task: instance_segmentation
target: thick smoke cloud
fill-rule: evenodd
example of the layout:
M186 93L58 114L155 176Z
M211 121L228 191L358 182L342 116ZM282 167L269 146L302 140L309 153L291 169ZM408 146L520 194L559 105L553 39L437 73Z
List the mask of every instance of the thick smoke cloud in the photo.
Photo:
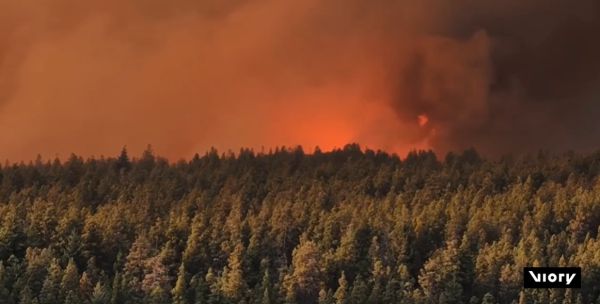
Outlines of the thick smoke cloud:
M447 36L460 37L476 29L483 29L491 39L491 48L488 56L491 63L489 71L490 79L487 96L483 101L485 113L475 125L466 125L452 121L440 128L447 134L432 140L432 146L444 149L454 149L472 145L492 154L539 149L563 150L567 149L584 150L596 149L600 146L597 140L600 123L597 118L600 108L600 40L594 37L600 37L600 1L584 1L572 2L559 0L533 1L497 1L493 4L467 0L453 18Z
M474 147L490 155L540 149L596 149L600 109L600 6L595 0L456 1L428 0L323 0L229 0L225 1L159 0L25 0L0 2L0 158L13 160L32 159L39 153L46 157L67 156L71 152L87 155L113 155L124 145L137 154L150 142L158 153L174 159L191 155L214 146L222 150L297 145L327 149L353 142L400 153L416 148L432 148L439 152Z

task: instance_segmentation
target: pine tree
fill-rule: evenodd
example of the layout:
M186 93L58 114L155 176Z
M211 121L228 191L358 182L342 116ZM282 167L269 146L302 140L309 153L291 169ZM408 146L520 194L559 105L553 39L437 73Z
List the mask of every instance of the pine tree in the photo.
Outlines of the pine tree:
M352 290L350 296L350 303L355 304L357 304L366 303L369 294L368 293L368 287L360 275L359 275L355 278Z
M560 304L562 303L562 299L563 291L558 289L551 289L549 293L550 293L549 296L550 304Z
M372 288L368 298L368 303L380 303L382 300L382 296L384 293L384 289L382 285L381 286L381 281L377 280L379 281L375 281Z
M284 284L287 299L291 301L296 301L302 303L311 302L316 302L318 298L318 293L320 289L320 282L321 272L319 267L320 263L320 253L315 243L311 241L303 240L293 252L292 263L292 272L284 277Z
M164 295L168 295L168 291L172 290L169 285L170 280L166 266L164 265L160 256L156 256L151 258L146 261L146 266L147 270L143 272L145 272L144 278L141 285L142 290L148 295L153 293L162 297L164 293ZM162 292L158 293L158 289L162 289Z
M463 303L462 296L462 291L463 293L462 287L457 280L454 276L447 284L445 284L443 292L439 296L439 304L458 304Z
M414 280L409 272L408 267L404 264L400 264L398 268L397 274L398 278L397 284L400 286L397 288L395 283L396 279L389 280L393 283L391 286L392 290L389 292L395 292L395 295L398 299L400 303L409 303L411 298L414 291Z
M442 250L437 250L428 261L424 265L419 276L419 282L424 292L425 296L431 299L438 299L442 300L446 303L455 303L462 298L462 288L458 279L460 276L458 248L456 246L456 242L449 242L446 248Z
M229 255L228 264L224 269L221 281L221 289L224 296L233 301L240 301L245 295L247 291L247 284L243 275L243 267L242 262L243 260L244 248L242 244L238 242L233 252Z
M219 283L219 281L213 271L212 268L209 268L207 273L205 277L206 284L208 287L209 291L210 291L208 295L207 302L209 304L214 304L221 303L226 300L224 298L223 300L221 293ZM195 295L198 296L198 294Z
M44 282L42 288L40 292L39 299L40 304L52 304L62 302L60 299L60 283L62 279L63 274L61 268L56 259L54 259L48 267L48 273Z
M110 294L109 290L107 290L106 286L100 282L98 282L94 288L91 299L91 304L109 304L110 302Z
M334 299L331 290L326 290L323 288L322 287L319 293L318 304L334 304Z
M191 226L191 233L187 240L186 246L182 254L182 261L185 265L186 269L192 273L197 273L203 270L199 266L205 264L202 258L205 254L205 246L202 239L204 235L206 227L205 226L199 213L193 218Z
M0 213L2 220L0 223L0 259L5 259L13 254L22 250L24 246L24 236L21 231L23 223L18 213L18 207L14 205L8 205L4 212Z
M12 286L13 290L12 289L12 294L13 298L18 299L18 293L20 288L19 281L23 282L23 279L20 279L23 275L25 273L24 266L16 256L11 255L6 262L4 269L5 269L3 277L4 285L8 288Z
M68 294L71 293L70 301L72 302L77 301L76 296L78 296L79 290L79 281L80 279L76 264L73 259L70 259L65 270L60 284L61 298L66 300Z
M338 281L338 287L334 295L335 301L336 304L348 304L348 283L346 279L345 274L343 271Z
M371 291L368 298L368 303L380 303L384 292L384 288L383 284L384 280L387 275L386 271L381 260L376 260L373 264L371 275L372 286ZM371 251L377 251L372 249ZM387 269L389 270L389 266Z
M494 296L490 293L486 293L483 298L481 304L495 304L496 302Z
M58 266L57 264L52 262L52 254L49 249L38 249L28 248L26 252L25 261L26 267L25 272L26 284L31 290L32 294L39 294L48 276L49 263Z
M272 304L274 303L273 299L271 281L268 269L266 269L264 273L264 274L261 285L262 289L262 298L261 303L264 304Z
M399 303L402 301L402 297L404 294L404 290L402 289L402 285L399 281L394 278L391 278L387 283L385 289L385 290L382 296L383 303Z
M123 280L127 285L127 291L130 296L135 299L140 299L144 297L142 282L145 276L148 262L150 258L151 253L149 240L147 238L145 234L140 234L132 245L126 260L123 272ZM151 291L150 287L147 291Z
M519 295L519 300L518 304L529 304L531 303L526 292L523 290L522 290Z
M187 297L187 286L186 273L185 268L183 262L179 268L177 279L175 286L172 291L173 297L173 304L188 304Z
M2 261L0 261L0 304L11 304L15 303L7 287L6 272L6 270Z
M158 286L157 285L150 293L146 302L150 304L169 304L170 300L167 292L162 288Z
M271 296L268 291L269 290L264 290L263 293L262 298L260 303L263 304L270 304L274 301L271 300Z
M120 173L129 171L131 167L131 163L128 154L126 147L123 147L123 148L120 153L120 154L115 163L115 167L116 171Z
M87 272L84 272L81 276L79 282L79 289L82 296L84 300L87 300L91 299L93 291L95 286L92 281L89 277Z
M178 251L181 250L175 246L177 241L167 240L165 244L163 245L161 250L158 255L161 262L165 267L167 272L169 275L169 279L173 278L175 280L180 266L181 264Z
M118 304L123 303L125 302L124 295L122 278L121 273L117 271L114 276L112 284L112 288L111 292L110 301L111 304Z
M536 292L534 294L534 303L548 303L550 302L549 297L548 290L544 290L540 289L541 290L536 290Z
M206 304L208 301L208 297L210 292L209 287L206 282L204 278L201 277L203 276L195 275L190 281L190 288L193 288L193 304Z
M84 303L80 298L77 291L69 290L71 291L66 292L65 301L64 299L64 304L82 304Z
M39 303L37 299L33 296L31 289L27 285L20 291L19 296L19 304L37 304Z
M85 273L92 284L92 289L94 288L96 284L100 281L101 277L101 270L97 267L96 257L93 256L87 260Z

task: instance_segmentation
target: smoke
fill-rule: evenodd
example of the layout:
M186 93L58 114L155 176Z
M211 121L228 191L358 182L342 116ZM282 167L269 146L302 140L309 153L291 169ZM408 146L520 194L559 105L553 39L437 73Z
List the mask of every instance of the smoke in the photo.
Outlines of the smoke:
M0 2L0 157L13 160L32 159L38 154L64 157L73 152L87 156L113 155L124 145L137 154L150 143L159 154L175 159L215 147L221 150L301 145L310 150L316 145L326 150L352 142L403 154L414 148L432 148L439 152L474 147L488 154L541 149L596 149L595 134L599 134L600 94L600 23L600 8L595 0L568 1L564 0L486 1L394 0L289 0L164 1L156 0L23 0Z

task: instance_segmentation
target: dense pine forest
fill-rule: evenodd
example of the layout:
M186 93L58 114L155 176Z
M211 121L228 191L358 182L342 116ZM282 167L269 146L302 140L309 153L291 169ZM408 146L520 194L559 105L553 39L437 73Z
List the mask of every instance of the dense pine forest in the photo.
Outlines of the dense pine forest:
M128 156L125 149L115 157L84 159L74 155L67 159L1 165L0 172L0 303L44 304L63 303L165 303L188 304L213 303L332 303L341 304L376 303L600 303L600 154L544 153L486 159L471 150L439 157L429 151L414 152L403 158L350 145L331 152L306 153L300 148L281 148L268 153L256 153L250 150L221 154L214 150L186 161L171 163L147 150L140 156ZM581 266L583 271L582 289L522 289L523 266Z

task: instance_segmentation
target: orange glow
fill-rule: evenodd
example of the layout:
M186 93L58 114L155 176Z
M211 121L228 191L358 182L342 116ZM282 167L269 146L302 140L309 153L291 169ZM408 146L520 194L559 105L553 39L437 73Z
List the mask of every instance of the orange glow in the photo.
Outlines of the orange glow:
M417 116L417 120L418 124L420 127L424 127L429 122L429 118L424 114L422 114Z
M124 145L136 156L150 143L159 155L175 160L214 148L224 151L248 147L256 149L301 145L309 152L316 146L326 151L353 142L372 148L403 154L413 149L433 149L441 153L473 146L496 150L500 138L506 149L555 141L549 134L561 134L562 143L578 141L569 129L534 133L542 140L532 141L524 130L569 124L537 124L532 121L553 122L562 117L560 101L570 101L569 95L582 96L577 108L583 111L590 108L584 85L586 79L598 74L597 39L586 39L587 47L571 47L572 32L595 38L595 28L567 28L556 33L536 33L547 26L523 29L533 38L531 45L505 44L514 36L516 41L527 41L520 27L472 24L472 19L493 22L512 20L510 12L530 9L530 1L471 1L449 5L447 1L431 0L381 1L341 0L188 1L88 0L24 0L0 2L0 160L32 160L40 153L44 158L68 157L71 152L85 156L116 155ZM582 58L577 71L557 55L585 49L590 51L572 59ZM575 77L561 79L544 72L555 63ZM547 102L557 102L546 111L534 111L535 106ZM498 39L490 29L506 28L505 38ZM576 126L595 126L597 120L590 116L585 123L574 122ZM542 25L560 26L551 15ZM515 121L513 113L530 113L526 117ZM552 47L553 52L537 52L537 48ZM554 92L562 98L543 99ZM515 123L515 128L503 126L507 120ZM575 7L565 0L557 0L566 7ZM509 17L492 18L495 14ZM528 20L523 24L539 24Z

